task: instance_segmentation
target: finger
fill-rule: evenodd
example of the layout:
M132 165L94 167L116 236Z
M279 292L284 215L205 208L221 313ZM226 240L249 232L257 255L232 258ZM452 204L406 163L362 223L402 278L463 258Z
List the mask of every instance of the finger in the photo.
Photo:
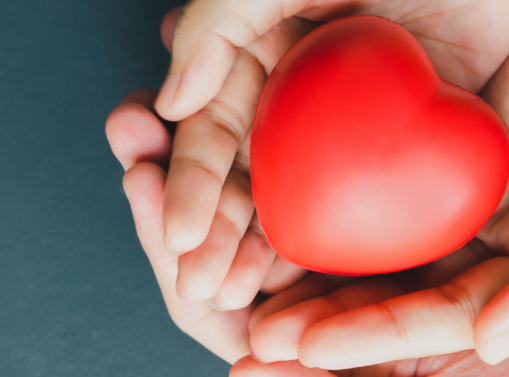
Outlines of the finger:
M163 228L162 215L163 192L166 173L159 166L149 163L139 163L127 171L124 178L124 184L132 209L138 235L142 245L151 263L170 314L175 322L180 328L218 356L231 363L250 353L248 338L248 320L253 306L240 310L224 312L218 312L212 309L208 301L190 302L185 302L179 299L175 290L175 282L177 274L177 257L167 252L162 241Z
M247 46L245 47L252 55L256 57L263 66L269 75L275 66L286 52L301 38L320 25L320 23L309 21L295 16L285 19Z
M344 310L350 310L355 307L382 301L406 292L393 283L375 280L363 280L363 281L346 286L326 296L307 301L265 318L251 331L251 344L252 350L259 359L269 362L284 360L291 360L297 358L297 346L305 330L313 324L336 314L332 309L342 308ZM486 260L490 256L482 242L476 240L459 250L439 260L418 268L407 271L402 275L396 274L390 276L409 290L421 289L438 286L448 281L468 269ZM349 302L348 297L356 300L365 299L365 301ZM332 306L330 302L335 302L341 305ZM416 279L419 283L413 283Z
M509 190L507 190L496 212L485 225L479 233L477 237L484 241L491 249L505 255L509 255ZM491 105L500 117L507 127L509 127L509 56L502 65L482 90L481 94L487 103Z
M141 89L132 92L127 95L119 106L114 109L109 116L106 122L106 134L111 147L114 154L126 171L138 162L145 161L152 162L166 169L170 158L172 138L170 134L155 114L151 112L150 107L154 100L156 94L155 91L148 89Z
M318 273L310 273L307 277L290 287L267 300L255 309L251 316L249 323L249 327L250 331L263 319L273 314L305 301L328 294L339 287L355 280L355 278L350 277L336 276Z
M244 236L254 211L254 206L249 177L236 169L232 169L224 184L215 215L209 232L204 242L197 248L181 256L178 263L179 271L177 279L177 292L180 298L187 300L207 300L217 294L228 272L236 254L240 241Z
M181 122L177 128L165 193L164 211L165 245L170 252L180 254L195 249L205 240L214 218L223 185L230 169L240 142L250 127L252 122L256 103L265 79L265 75L261 67L250 54L244 51L240 55L222 91L205 109Z
M278 293L294 284L305 276L309 271L292 263L277 255L266 277L261 286L262 292L271 295Z
M182 7L176 7L168 12L164 18L161 24L160 32L161 34L162 40L165 46L170 53L172 52L172 47L173 43L175 26L177 22L178 18L181 13Z
M271 267L275 257L275 253L269 244L263 231L256 214L250 224L250 225L241 241L235 257L218 293L211 300L212 306L218 310L230 310L242 308L250 304L257 294L263 281L268 273Z
M188 3L183 9L183 13L177 24L173 49L173 57L168 77L162 87L156 105L158 112L165 118L171 120L179 120L191 115L206 105L218 93L234 63L238 47L245 47L279 23L282 19L290 17L309 7L319 6L327 1L310 2L306 0L287 1L283 0L266 0L253 2L249 0L198 0ZM352 5L350 1L338 0L339 4Z
M302 377L334 377L334 375L327 371L314 368L308 368L304 366L297 361L288 361L269 364L262 364L256 361L250 356L246 356L235 363L230 370L229 377L293 377L297 376Z
M451 353L474 348L473 334L474 325L481 311L497 293L509 283L509 258L493 258L464 273L449 283L438 288L418 292L392 299L376 305L370 305L335 316L311 326L302 337L299 347L299 360L306 366L327 369L344 369L381 363L395 360L422 357L431 355Z
M239 176L238 180L233 180L232 185L224 184L216 213L223 215L214 219L211 229L204 243L196 250L183 256L179 262L179 275L177 281L177 290L181 297L191 297L198 295L204 298L212 297L211 304L218 310L232 310L241 308L250 304L258 293L260 286L259 280L264 277L274 258L274 253L268 244L258 221L252 215L254 211L249 175L250 163L249 159L250 130L240 144L229 177ZM232 227L222 229L230 231L230 237L221 237L225 245L210 240L217 239L218 220L231 219L235 232L231 232ZM186 292L178 287L191 286L194 293ZM237 200L237 205L234 199L243 197L244 205ZM251 227L246 229L248 220L251 219ZM258 226L259 232L255 232Z
M474 335L474 342L476 351L482 360L490 364L495 365L501 362L509 357L509 286L506 286L501 292L496 295L482 311L475 326Z
M298 359L298 345L306 330L314 324L349 310L368 305L378 303L403 294L401 288L389 277L369 279L347 285L325 296L306 301L265 318L256 325L251 332L250 344L253 354L260 360L266 363Z

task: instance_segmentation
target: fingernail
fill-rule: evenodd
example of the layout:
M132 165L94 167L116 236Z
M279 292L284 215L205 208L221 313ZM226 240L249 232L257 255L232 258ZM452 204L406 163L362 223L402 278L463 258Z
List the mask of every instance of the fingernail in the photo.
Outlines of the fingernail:
M487 352L488 358L487 362L494 366L509 357L509 330L505 330L493 336L488 342Z
M122 180L122 182L123 188L127 198L128 198L129 201L129 195L127 187L124 180Z
M180 82L180 75L175 74L171 74L167 76L167 77L160 90L160 92L154 106L156 108L165 108L171 106L174 102L175 98Z

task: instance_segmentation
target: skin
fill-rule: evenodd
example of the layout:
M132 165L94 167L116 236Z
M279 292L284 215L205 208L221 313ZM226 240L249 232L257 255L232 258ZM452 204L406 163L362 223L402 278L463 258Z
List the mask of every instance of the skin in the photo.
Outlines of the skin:
M479 240L435 263L404 273L356 281L312 273L294 286L290 286L305 273L275 258L255 217L249 187L247 148L254 107L264 79L285 51L300 37L328 19L353 13L378 14L399 22L419 39L443 78L480 94L493 106L506 124L509 120L509 11L509 3L501 1L276 1L250 2L246 0L199 0L188 4L174 29L178 12L169 13L162 26L164 44L174 51L170 74L179 76L176 86L174 77L164 84L154 107L162 117L171 120L186 119L177 126L168 174L166 170L172 138L151 107L156 93L144 91L129 95L107 120L107 134L115 154L127 171L124 181L141 241L153 266L172 317L181 328L225 360L235 363L231 376L332 376L326 369L345 369L338 376L438 376L459 375L505 376L508 363L502 360L509 356L509 336L493 337L509 328L508 311L509 204L506 196L496 213L479 234ZM271 294L283 290L261 305L261 296L252 301L260 287ZM126 121L137 113L137 122Z

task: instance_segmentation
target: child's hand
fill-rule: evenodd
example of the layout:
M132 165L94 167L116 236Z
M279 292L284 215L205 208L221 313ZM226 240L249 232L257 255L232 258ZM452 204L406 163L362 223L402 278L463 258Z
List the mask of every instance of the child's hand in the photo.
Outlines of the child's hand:
M301 278L306 271L277 257L268 244L254 211L249 172L249 138L256 105L266 78L266 72L258 60L246 49L239 49L236 61L219 93L203 109L183 120L177 126L171 159L165 187L163 214L165 246L171 252L179 256L176 290L180 298L191 300L212 299L213 306L222 310L242 308L249 304L262 286L265 293L274 293ZM253 48L260 54L270 55L270 59L260 59L266 64L275 64L288 47L315 25L305 21L291 21L291 33L281 29ZM172 30L178 12L172 11L165 18L162 25L163 39L168 48L172 48Z
M231 363L250 353L247 323L255 304L240 310L224 312L217 311L212 308L209 301L185 302L178 297L175 286L177 275L178 257L168 253L163 244L163 230L162 217L163 193L172 142L171 135L154 113L153 105L157 92L148 88L129 93L122 102L111 114L107 122L106 131L112 150L125 169L124 186L131 205L139 238L153 268L170 314L174 321L180 328L216 354Z

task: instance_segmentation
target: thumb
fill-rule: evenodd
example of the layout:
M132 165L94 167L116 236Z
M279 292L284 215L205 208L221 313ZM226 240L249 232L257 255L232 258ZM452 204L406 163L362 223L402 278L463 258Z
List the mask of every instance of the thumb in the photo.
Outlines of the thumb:
M238 47L245 47L279 23L282 19L290 17L303 11L310 7L319 7L321 3L330 3L330 0L320 0L312 2L304 0L195 0L188 3L183 9L174 32L172 63L155 105L156 109L163 118L174 121L180 120L193 114L205 106L219 91L235 60ZM347 0L334 0L336 4L347 3Z

